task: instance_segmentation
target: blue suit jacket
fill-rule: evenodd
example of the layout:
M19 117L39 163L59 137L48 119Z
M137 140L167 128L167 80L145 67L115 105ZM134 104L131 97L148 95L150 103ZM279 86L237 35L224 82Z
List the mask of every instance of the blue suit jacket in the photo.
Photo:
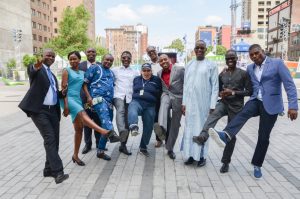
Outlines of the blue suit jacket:
M263 70L260 83L254 74L255 63L248 65L247 70L251 78L252 83L253 87L253 93L250 98L250 100L256 99L258 94L258 90L261 89L262 95L263 105L266 111L271 115L276 114L282 113L284 110L282 95L282 82L284 87L287 94L288 100L288 109L293 109L298 110L297 94L296 87L288 69L282 60L273 58L267 57Z

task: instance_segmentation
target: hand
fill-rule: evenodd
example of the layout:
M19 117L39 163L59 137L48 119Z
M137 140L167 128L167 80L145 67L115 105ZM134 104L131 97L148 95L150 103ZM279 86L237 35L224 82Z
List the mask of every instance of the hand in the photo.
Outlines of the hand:
M215 109L210 109L209 114L211 114L214 110Z
M90 97L91 96L87 97L87 103L91 106L93 106L92 98Z
M183 104L181 107L182 114L185 116L186 108L185 104L184 106Z
M288 119L289 117L291 121L298 119L297 118L297 114L298 116L297 110L289 109L288 112Z
M67 107L65 107L63 113L63 114L66 118L69 114L69 108Z
M233 90L225 88L222 92L221 90L221 95L223 95L223 97L231 96L233 91Z
M40 70L42 66L43 63L42 60L43 59L37 58L37 61L34 65L34 66L36 70Z

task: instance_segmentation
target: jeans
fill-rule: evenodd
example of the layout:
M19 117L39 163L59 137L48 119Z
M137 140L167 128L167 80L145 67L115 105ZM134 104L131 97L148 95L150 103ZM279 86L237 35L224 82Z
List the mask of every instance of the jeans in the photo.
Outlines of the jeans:
M105 101L104 101L100 103L93 106L93 107L97 114L99 118L101 123L101 127L107 130L112 130L113 128L112 119L113 121L113 109L111 104ZM101 137L99 141L99 147L98 145L99 150L105 150L107 139L105 136L101 135Z
M150 140L153 128L154 121L155 117L155 105L152 106L142 107L138 101L134 100L131 100L133 101L129 104L128 113L128 121L129 127L138 125L138 116L142 116L143 126L143 131L141 140L140 144L140 148L143 149L147 149L147 145L148 145Z

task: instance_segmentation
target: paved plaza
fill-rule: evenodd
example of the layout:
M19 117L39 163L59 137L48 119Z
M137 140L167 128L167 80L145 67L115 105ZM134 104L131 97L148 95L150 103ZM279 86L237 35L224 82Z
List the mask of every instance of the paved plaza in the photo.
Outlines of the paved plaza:
M183 125L175 147L176 161L171 160L166 154L164 147L154 148L155 138L154 133L149 145L151 157L147 158L137 153L141 136L129 137L128 146L133 153L132 157L119 153L118 148L119 144L108 144L108 154L112 155L112 160L108 162L97 158L94 142L92 152L80 156L87 166L82 167L75 165L71 160L73 149L73 138L74 132L70 117L62 119L61 124L60 147L60 153L66 173L70 174L70 178L57 186L52 178L44 178L42 173L45 157L42 138L31 120L22 112L16 106L25 93L27 86L21 86L7 87L0 83L0 198L82 198L117 198L121 199L130 198L137 198L148 199L153 198L212 199L243 198L247 199L254 198L287 199L300 198L300 118L293 122L289 121L287 116L279 117L271 135L271 140L268 153L262 169L263 178L258 180L253 177L253 169L250 163L257 140L258 118L251 119L242 129L237 138L237 142L229 172L225 174L220 173L222 151L211 139L208 159L206 167L187 166L183 165L184 159L180 151ZM217 124L217 129L222 129L226 122L226 117ZM300 81L296 81L298 87L300 87Z

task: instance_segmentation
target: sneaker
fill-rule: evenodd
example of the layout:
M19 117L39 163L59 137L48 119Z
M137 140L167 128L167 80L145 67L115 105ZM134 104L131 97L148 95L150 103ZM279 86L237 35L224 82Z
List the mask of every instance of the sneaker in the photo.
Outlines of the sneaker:
M139 153L147 157L151 156L150 155L148 151L146 150L148 149L142 149L142 147L139 151Z
M154 123L154 126L153 126L155 134L156 134L161 141L166 139L166 131L163 129L164 128L157 123Z
M254 177L257 178L261 178L262 176L261 167L255 166L254 167Z
M131 128L131 134L132 136L136 136L139 135L138 129L139 130L138 126L135 126Z
M209 134L216 142L220 147L224 148L227 143L227 138L228 138L225 131L218 131L213 128L210 128L209 130Z

